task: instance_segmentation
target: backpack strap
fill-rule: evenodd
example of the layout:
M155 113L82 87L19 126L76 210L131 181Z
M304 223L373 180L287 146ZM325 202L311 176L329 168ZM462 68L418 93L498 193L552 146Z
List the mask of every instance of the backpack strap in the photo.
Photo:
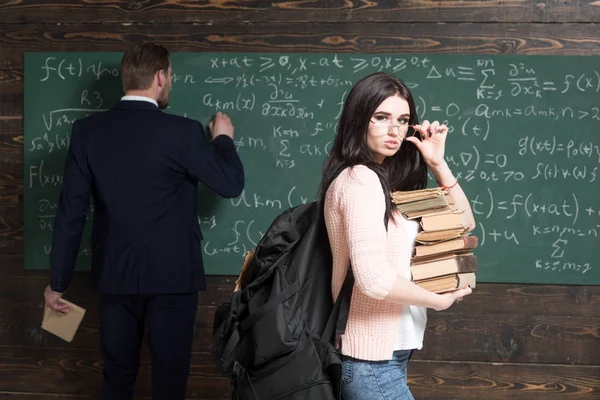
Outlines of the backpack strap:
M321 336L321 341L327 342L331 343L334 336L334 330L336 334L344 334L349 314L350 306L350 300L352 296L354 281L354 277L350 266L340 292L337 298Z
M298 282L295 282L271 299L253 313L247 317L240 323L236 325L225 347L221 356L221 360L228 360L240 339L241 335L249 329L265 315L269 312L273 310L279 305L298 292L300 289Z
M220 358L222 362L227 362L229 359L235 347L239 341L240 340L240 336L238 331L238 327L237 324L234 328L232 333L222 353Z
M273 310L282 303L295 294L300 290L300 287L297 281L296 281L267 302L261 307L251 314L241 322L239 328L240 334L242 334L249 329L265 315L269 312Z

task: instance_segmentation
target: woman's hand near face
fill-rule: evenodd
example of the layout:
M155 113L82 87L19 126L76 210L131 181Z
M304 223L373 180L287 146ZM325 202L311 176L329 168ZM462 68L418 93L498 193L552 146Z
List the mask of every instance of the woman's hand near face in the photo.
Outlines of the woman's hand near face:
M449 190L454 200L456 209L464 211L465 224L472 229L476 226L470 203L459 184L457 179L454 175L445 161L445 145L448 132L448 127L444 124L440 124L437 120L432 123L426 120L420 125L414 125L416 136L408 137L404 140L414 143L431 171L434 175L438 185L445 187Z
M448 132L448 127L444 124L440 124L437 120L431 123L426 119L422 124L413 126L415 132L415 136L408 137L404 140L414 143L421 154L424 160L431 169L444 163L445 145Z

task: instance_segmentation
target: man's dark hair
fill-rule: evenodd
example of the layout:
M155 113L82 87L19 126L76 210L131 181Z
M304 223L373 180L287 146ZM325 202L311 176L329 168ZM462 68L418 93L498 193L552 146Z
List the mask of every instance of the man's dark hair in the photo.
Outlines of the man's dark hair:
M165 47L149 42L137 42L128 50L124 54L121 61L121 72L123 88L125 92L132 90L141 90L148 89L151 85L155 75L158 71L163 70L167 73L170 63L170 54Z

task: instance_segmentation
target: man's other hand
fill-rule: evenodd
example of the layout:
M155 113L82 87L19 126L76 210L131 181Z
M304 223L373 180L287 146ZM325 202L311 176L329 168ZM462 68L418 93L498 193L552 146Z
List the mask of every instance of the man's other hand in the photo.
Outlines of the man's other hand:
M52 291L49 285L45 289L44 293L45 301L45 305L51 309L57 312L64 313L68 313L70 310L67 304L60 302L61 296L62 298L62 293L59 293Z

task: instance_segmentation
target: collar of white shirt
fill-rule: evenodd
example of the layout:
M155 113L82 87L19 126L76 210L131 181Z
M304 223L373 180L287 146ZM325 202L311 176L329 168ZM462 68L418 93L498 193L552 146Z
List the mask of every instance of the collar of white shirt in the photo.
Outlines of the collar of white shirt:
M153 99L148 97L143 96L131 95L126 95L121 98L121 101L144 101L152 103L156 106L158 107L158 103Z

